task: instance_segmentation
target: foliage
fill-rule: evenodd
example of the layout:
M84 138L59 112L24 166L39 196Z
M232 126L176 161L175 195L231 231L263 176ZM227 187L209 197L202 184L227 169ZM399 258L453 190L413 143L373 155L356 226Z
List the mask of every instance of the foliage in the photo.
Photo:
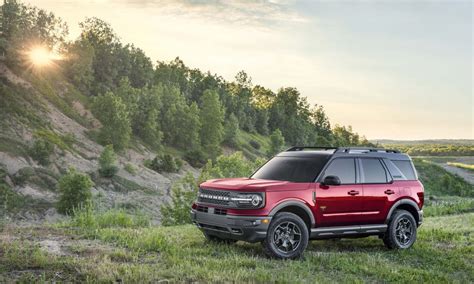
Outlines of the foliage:
M206 162L206 157L204 153L201 149L197 149L195 150L187 151L185 155L186 162L187 160L191 166L196 167L202 167Z
M234 147L236 147L237 143L237 139L239 131L239 122L236 116L232 113L227 119L225 122L224 127L224 142L228 145Z
M224 113L219 98L218 93L210 90L206 90L201 99L201 112L200 116L201 120L201 138L202 148L207 157L213 159L219 155L221 151L220 145L222 141L224 132L223 129Z
M104 212L100 212L96 211L90 206L87 206L75 211L70 223L71 226L90 230L91 229L96 229L116 227L125 228L134 228L145 227L149 226L150 222L148 217L140 213L136 214L131 214L122 209L112 209Z
M398 144L386 143L382 144L385 148L396 149L408 154L412 156L474 156L474 145L464 144L459 144L463 142L461 141L457 143L447 144L434 143L432 144L415 144L414 142L410 142L410 144Z
M177 172L181 169L182 165L182 161L178 158L176 158L169 154L161 154L163 155L158 155L152 160L146 160L145 162L145 166L157 172Z
M101 121L102 125L99 135L100 142L105 145L112 144L115 150L119 151L127 147L130 139L131 131L131 124L126 105L123 103L121 98L108 91L105 95L96 97L93 102L92 109L96 117Z
M250 140L249 143L252 147L256 149L260 149L261 146L259 142L255 140Z
M101 176L109 178L114 176L117 172L118 171L118 167L116 165L116 156L112 145L107 145L102 152L99 158L99 172Z
M192 174L188 173L185 177L178 182L173 185L171 191L171 202L163 205L160 209L162 216L162 223L164 226L185 224L191 222L189 211L192 203L196 198L198 189L196 181Z
M414 163L419 175L420 180L423 184L427 193L433 195L446 195L470 197L474 197L474 185L467 182L462 178L448 172L441 167L433 163L420 159L414 159Z
M271 157L280 152L285 144L285 140L280 130L278 129L277 129L271 134L270 139L271 141L270 148L267 153L267 156Z
M91 187L94 185L89 176L78 172L72 167L67 173L60 178L59 183L59 190L60 194L59 199L57 206L58 212L65 214L74 214L74 210L82 207L86 205L90 202L92 196L91 191Z
M46 166L50 164L50 160L49 159L54 150L54 148L53 144L46 140L42 139L36 139L33 144L33 145L30 149L30 156L35 160L41 165Z
M136 175L137 171L137 169L133 164L127 163L126 165L125 163L124 170L126 171L132 175Z

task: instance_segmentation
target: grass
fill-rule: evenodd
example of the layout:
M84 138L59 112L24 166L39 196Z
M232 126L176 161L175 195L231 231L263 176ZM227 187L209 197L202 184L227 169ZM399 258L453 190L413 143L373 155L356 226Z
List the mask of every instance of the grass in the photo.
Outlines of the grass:
M431 197L425 200L425 205L423 209L425 217L429 217L445 215L454 214L459 214L469 212L474 212L474 198L465 198L454 196L442 196L440 197Z
M425 193L429 196L435 195L446 196L474 197L474 186L458 176L448 172L440 166L428 161L420 159L414 159L414 163L419 175L419 177L425 188Z
M474 172L474 165L467 164L463 163L453 162L447 162L448 165L453 166L470 171L470 172Z
M472 283L474 279L474 231L474 213L426 218L425 222L419 231L418 239L413 248L405 251L392 251L385 248L380 240L374 237L359 239L312 241L306 251L303 260L283 261L268 259L264 254L259 244L250 244L242 242L232 245L208 243L199 231L192 225L169 227L151 227L146 224L135 223L132 227L129 222L115 222L120 214L113 213L103 225L90 227L71 224L57 230L63 230L62 234L74 237L75 246L70 248L70 253L63 256L52 256L39 249L35 243L26 239L9 243L0 238L0 275L16 275L27 281L58 281L55 275L60 274L63 281L100 282L156 282L164 279L173 282L275 282L291 283L306 282L391 282ZM76 236L92 240L99 240L101 244L110 246L111 250L97 250L80 246ZM15 236L22 235L22 232L15 232Z

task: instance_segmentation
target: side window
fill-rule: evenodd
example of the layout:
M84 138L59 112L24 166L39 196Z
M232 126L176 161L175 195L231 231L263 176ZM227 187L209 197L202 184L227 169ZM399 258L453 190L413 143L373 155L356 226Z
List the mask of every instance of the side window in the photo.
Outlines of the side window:
M396 166L403 174L406 178L408 180L417 180L416 175L412 165L411 161L403 160L392 160L392 161Z
M362 166L363 170L363 183L387 183L387 174L380 160L378 159L374 159L362 158L361 161Z
M327 176L337 176L341 179L341 184L354 184L356 181L355 160L351 158L341 158L339 159L334 159L327 168L324 173L323 180Z
M402 173L398 167L392 161L388 159L384 159L384 162L392 176L394 180L407 180L406 176Z

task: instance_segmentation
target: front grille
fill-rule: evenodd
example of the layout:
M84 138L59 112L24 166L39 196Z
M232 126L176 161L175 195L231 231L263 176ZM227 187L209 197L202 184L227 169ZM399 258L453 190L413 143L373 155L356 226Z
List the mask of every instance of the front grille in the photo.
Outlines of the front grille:
M200 188L199 191L198 201L201 202L226 206L229 205L230 197L230 191L212 190L204 189Z

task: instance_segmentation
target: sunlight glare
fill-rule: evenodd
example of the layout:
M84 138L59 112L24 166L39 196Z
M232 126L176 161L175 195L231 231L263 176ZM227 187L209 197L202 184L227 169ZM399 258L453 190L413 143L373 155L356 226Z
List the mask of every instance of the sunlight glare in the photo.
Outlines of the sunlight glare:
M54 60L59 60L60 56L55 54L46 48L47 47L40 46L32 48L29 52L29 57L32 64L36 67L40 67L47 66L52 64Z

